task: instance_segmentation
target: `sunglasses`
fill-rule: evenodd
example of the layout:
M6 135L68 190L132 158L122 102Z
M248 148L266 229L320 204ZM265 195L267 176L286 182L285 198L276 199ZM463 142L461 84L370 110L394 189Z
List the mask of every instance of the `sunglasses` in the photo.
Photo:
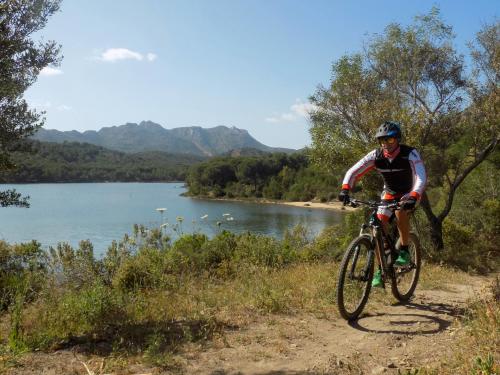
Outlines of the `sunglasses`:
M391 145L395 143L396 142L396 138L394 137L387 137L383 138L379 138L379 143L382 144L387 144Z

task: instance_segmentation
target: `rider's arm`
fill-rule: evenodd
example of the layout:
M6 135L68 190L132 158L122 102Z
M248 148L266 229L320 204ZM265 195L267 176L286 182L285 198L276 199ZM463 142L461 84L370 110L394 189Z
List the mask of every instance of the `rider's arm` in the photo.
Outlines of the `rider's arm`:
M417 150L413 150L409 156L409 160L413 173L413 186L410 195L416 198L416 199L420 199L425 189L427 178L425 167L420 155Z
M344 178L343 182L342 189L346 189L348 190L352 189L357 181L365 174L371 170L375 168L376 150L373 150L361 159L353 166L348 170Z

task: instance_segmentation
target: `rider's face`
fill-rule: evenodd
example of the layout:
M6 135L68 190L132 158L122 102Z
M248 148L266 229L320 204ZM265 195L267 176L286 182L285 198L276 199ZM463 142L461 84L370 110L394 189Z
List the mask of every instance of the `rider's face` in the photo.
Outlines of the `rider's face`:
M390 153L391 152L392 152L397 148L399 144L397 139L394 137L386 137L382 138L379 138L379 142L383 150L384 150Z

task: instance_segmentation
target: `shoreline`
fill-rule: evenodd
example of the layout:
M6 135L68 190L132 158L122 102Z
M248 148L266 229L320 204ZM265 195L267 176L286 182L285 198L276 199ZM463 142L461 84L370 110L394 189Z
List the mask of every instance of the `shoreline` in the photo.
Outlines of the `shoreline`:
M273 200L262 198L213 198L205 196L202 197L198 196L190 196L186 195L185 197L194 199L214 201L241 202L245 203L270 204L284 205L289 206L301 208L316 209L335 211L344 211L349 212L354 210L354 208L347 206L343 206L341 202L329 202L301 201L289 201Z

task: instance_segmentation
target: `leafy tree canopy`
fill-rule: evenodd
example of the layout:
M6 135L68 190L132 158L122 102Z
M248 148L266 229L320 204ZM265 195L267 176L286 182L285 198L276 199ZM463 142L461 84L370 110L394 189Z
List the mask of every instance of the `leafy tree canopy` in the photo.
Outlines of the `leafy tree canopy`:
M43 68L49 65L57 65L60 61L60 47L53 41L42 42L33 40L32 35L44 27L50 15L54 14L59 8L60 0L3 0L0 4L0 170L13 169L14 165L11 159L11 153L22 145L21 141L32 134L43 125L43 114L30 109L23 97L24 91L35 82L38 75ZM0 195L0 205L9 205L28 206L27 199L22 199L18 193L11 191Z
M456 52L453 46L454 36L452 28L443 22L437 8L433 8L428 14L416 17L414 23L406 27L396 23L388 25L383 33L375 35L369 39L362 53L342 57L332 65L332 77L329 87L320 87L310 100L318 107L312 115L311 133L313 142L311 155L314 162L337 173L356 161L370 149L376 146L374 136L377 127L385 120L396 120L404 125L405 142L418 148L425 160L430 178L430 187L441 187L446 197L439 207L425 195L422 200L422 207L434 230L432 236L436 247L442 247L442 222L450 212L456 190L470 172L489 156L498 144L500 131L499 103L500 25L498 21L485 27L478 33L476 41L470 45L474 68L472 73L466 68L463 57Z

